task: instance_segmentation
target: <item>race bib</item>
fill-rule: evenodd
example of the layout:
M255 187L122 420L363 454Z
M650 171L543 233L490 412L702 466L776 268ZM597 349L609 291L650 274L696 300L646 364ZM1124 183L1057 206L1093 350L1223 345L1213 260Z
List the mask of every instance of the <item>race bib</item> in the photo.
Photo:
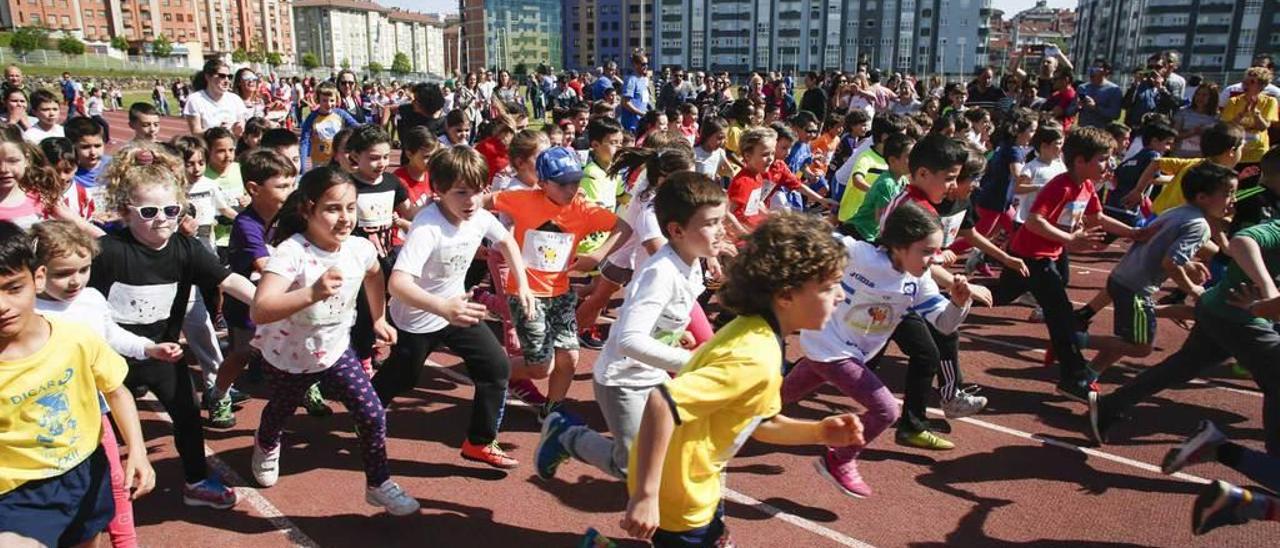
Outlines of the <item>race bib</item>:
M537 230L530 230L525 233L522 251L522 256L527 268L545 272L560 272L565 270L573 253L573 245L574 237L572 233L552 232Z
M744 213L745 215L750 216L756 215L760 213L762 204L761 197L764 188L756 188L750 195L745 206Z
M1081 224L1088 201L1084 200L1077 200L1064 205L1056 223L1058 227L1069 232L1074 232L1077 227Z
M950 216L940 216L939 220L942 226L943 232L943 240L941 248L946 249L950 247L955 241L961 228L965 216L967 212L963 210Z
M295 323L301 325L314 326L337 325L354 317L355 312L354 308L359 289L363 280L363 275L353 276L344 271L343 284L337 293L294 314L290 319ZM305 276L304 279L309 286L327 270L329 266L321 265L315 276Z
M395 191L390 190L381 192L365 193L357 195L357 226L361 228L378 228L390 226L394 219L394 203Z
M131 325L148 325L169 318L177 295L178 283L151 285L134 285L117 282L111 285L107 297L108 304L116 323Z

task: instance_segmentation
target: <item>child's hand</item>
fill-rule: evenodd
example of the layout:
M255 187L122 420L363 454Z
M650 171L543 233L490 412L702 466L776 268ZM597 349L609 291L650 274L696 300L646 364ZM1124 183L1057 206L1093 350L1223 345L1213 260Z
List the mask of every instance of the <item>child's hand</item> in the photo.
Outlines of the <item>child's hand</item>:
M179 224L179 231L183 234L189 236L194 236L199 228L196 219L191 216L184 216Z
M820 421L820 431L821 443L833 447L858 446L865 445L863 434L863 427L857 416L850 413L828 416Z
M973 298L973 291L966 277L962 275L955 275L951 289L950 287L951 301L957 306L962 307L970 303Z
M1137 208L1142 202L1144 194L1137 189L1135 189L1127 194L1122 198L1122 202L1125 207L1130 209Z
M1072 233L1068 246L1073 250L1089 251L1102 249L1107 246L1104 242L1105 232L1100 226L1086 228L1084 226Z
M1192 283L1198 285L1202 286L1211 278L1211 273L1208 267L1203 263L1199 261L1192 261L1187 263L1184 267L1187 275Z
M171 342L165 342L163 343L153 344L145 347L144 352L147 357L157 360L169 363L175 363L183 356L183 352L182 348L179 344Z
M658 527L659 521L659 508L657 498L640 495L636 495L629 500L626 511L620 525L632 538L647 540L651 538Z
M966 279L966 284L971 297L974 302L983 306L989 307L993 306L993 296L990 289L986 286L974 284L968 284Z
M131 451L125 461L124 472L125 489L130 492L130 500L136 500L152 491L155 485L155 471L147 459L145 451Z
M374 348L383 348L392 346L397 342L398 334L396 330L387 322L385 318L381 318L373 323L373 329L375 336Z
M947 250L941 250L935 257L935 263L944 266L950 266L956 262L957 256L953 251Z
M1025 278L1029 278L1029 269L1023 260L1019 258L1010 256L1008 261L1004 263L1005 267L1014 270L1018 271L1021 276Z
M479 323L485 316L487 309L484 305L467 300L466 295L459 295L447 300L440 314L452 325L460 327L468 327ZM533 307L529 306L526 310L531 311Z
M681 348L688 350L692 350L697 347L697 342L692 333L688 331L684 331L681 336L679 342Z
M581 255L577 256L569 270L572 271L585 273L590 272L596 269L600 262L600 258L594 255L589 254L587 255Z
M322 301L337 293L343 285L343 278L341 270L336 267L330 267L325 273L314 282L311 288L312 303Z
M524 311L525 319L532 320L535 314L536 298L527 285L517 289L517 297L519 300Z

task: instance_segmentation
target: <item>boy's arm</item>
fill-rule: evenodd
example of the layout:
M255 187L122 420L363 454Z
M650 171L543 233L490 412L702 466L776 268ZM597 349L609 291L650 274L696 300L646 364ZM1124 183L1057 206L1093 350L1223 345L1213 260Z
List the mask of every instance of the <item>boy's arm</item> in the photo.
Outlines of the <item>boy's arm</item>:
M598 251L592 254L579 256L569 269L581 272L588 272L592 270L606 257L624 244L631 237L632 231L631 227L621 218L616 218L615 223L610 231L609 235Z
M1034 234L1064 245L1069 245L1074 239L1073 235L1062 230L1047 221L1041 214L1033 212L1024 224L1024 228L1028 229Z
M1230 240L1228 253L1235 262L1248 277L1261 291L1261 298L1266 299L1272 299L1280 295L1262 257L1261 247L1257 241L1250 237L1242 235L1238 235Z
M862 436L862 426L860 420L851 413L829 416L819 421L799 420L780 415L776 415L762 422L753 433L752 437L759 441L776 445L786 445L790 446L822 444L832 446L861 445L865 443Z
M865 192L869 190L870 186L866 181L866 173L860 173L854 172L848 184Z
M1188 271L1191 267L1191 262L1181 265L1176 264L1171 257L1167 256L1161 261L1161 267L1169 276L1179 289L1198 300L1205 291L1204 287L1192 281L1191 277Z
M302 166L301 172L305 173L310 167L310 158L312 143L311 143L313 127L317 114L313 109L304 120L300 129L299 155Z
M676 416L664 385L649 392L639 428L635 440L635 462L631 463L629 473L635 476L635 487L620 525L631 537L639 539L650 539L659 526L658 498L665 456L676 426Z
M692 354L687 350L671 346L653 337L654 328L664 309L673 298L671 280L660 280L655 270L642 270L635 279L636 289L628 298L628 307L615 323L614 330L618 336L619 350L622 355L647 365L678 373Z
M1019 271L1021 275L1025 277L1029 276L1029 272L1028 268L1023 260L1009 254L1003 249L993 243L979 232L971 228L961 229L958 234L988 256L995 259L1007 267Z
M1086 215L1087 224L1091 226L1101 226L1103 230L1111 234L1133 240L1138 238L1141 229L1133 228L1103 213L1099 213L1092 215Z
M1159 172L1159 159L1151 160L1140 176L1135 186L1122 200L1125 206L1131 208L1138 206L1146 192L1154 182Z
M231 273L219 284L219 288L226 294L246 304L250 304L254 302L256 287L245 277L237 273Z
M125 489L130 491L130 500L135 500L149 493L155 486L155 472L147 458L147 452L133 396L125 386L121 385L111 391L104 394L125 445L128 449L128 455L124 465L124 473Z

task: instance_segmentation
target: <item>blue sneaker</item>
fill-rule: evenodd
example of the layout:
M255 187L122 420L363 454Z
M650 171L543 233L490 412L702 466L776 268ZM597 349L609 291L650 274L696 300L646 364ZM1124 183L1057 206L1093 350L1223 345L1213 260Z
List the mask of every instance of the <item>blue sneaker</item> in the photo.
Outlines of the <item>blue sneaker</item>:
M217 509L230 509L238 502L238 496L235 490L224 485L217 477L211 476L197 483L184 485L183 494L184 505L193 506L205 506Z
M557 411L553 411L547 415L543 421L539 442L535 449L535 466L537 475L544 480L549 480L553 478L559 465L571 457L566 447L560 441L558 437L573 426L581 423L571 415Z

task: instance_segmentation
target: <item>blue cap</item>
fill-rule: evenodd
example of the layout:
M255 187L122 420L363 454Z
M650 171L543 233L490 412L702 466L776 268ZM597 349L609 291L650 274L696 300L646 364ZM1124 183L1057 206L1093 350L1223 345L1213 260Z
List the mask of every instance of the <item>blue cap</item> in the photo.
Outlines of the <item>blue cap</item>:
M552 147L539 154L536 160L536 166L538 175L541 180L546 180L561 184L578 184L583 176L582 167L576 152L566 147Z

